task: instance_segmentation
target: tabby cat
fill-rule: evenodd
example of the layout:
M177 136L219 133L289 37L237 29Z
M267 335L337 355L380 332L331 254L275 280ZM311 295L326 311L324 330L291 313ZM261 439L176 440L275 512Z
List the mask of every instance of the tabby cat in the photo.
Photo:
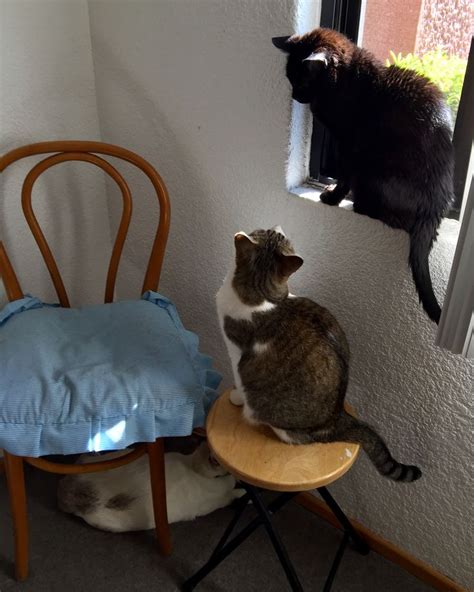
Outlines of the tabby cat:
M308 299L291 295L288 290L288 279L303 263L279 226L270 230L257 230L249 234L240 232L235 235L236 260L235 267L227 276L216 297L219 318L232 363L236 388L231 392L231 402L243 406L243 413L247 421L269 425L281 440L294 444L341 441L359 443L382 476L398 481L410 482L420 478L421 472L417 467L401 464L394 460L382 439L372 428L346 413L343 408L349 373L349 347L343 330L328 310Z
M340 169L336 186L323 192L321 199L325 204L338 205L351 191L355 212L375 218L394 228L404 229L410 236L409 260L415 285L425 311L434 322L439 323L441 310L434 294L429 269L428 258L441 220L452 200L454 155L451 140L451 123L450 114L439 89L423 76L394 65L386 67L365 49L358 47L343 35L335 31L321 28L301 36L273 38L273 45L288 54L286 73L292 87L292 97L300 103L309 103L314 116L330 131L337 145Z

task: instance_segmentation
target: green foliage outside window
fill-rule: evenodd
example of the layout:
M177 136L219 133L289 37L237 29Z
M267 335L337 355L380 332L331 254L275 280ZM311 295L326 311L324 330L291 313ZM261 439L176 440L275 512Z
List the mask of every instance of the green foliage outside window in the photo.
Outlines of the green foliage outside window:
M455 55L450 55L441 49L437 49L420 56L410 53L404 56L400 52L397 56L393 51L390 51L391 59L386 60L386 66L393 64L401 68L405 68L415 70L418 74L423 75L429 79L438 86L445 95L446 100L452 112L454 122L457 112L462 88L467 62L468 61Z

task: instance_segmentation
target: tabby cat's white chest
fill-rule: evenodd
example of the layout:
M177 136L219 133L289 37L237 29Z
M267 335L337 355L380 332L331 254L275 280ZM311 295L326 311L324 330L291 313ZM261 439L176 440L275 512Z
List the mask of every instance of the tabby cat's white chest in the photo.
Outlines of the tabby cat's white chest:
M229 273L226 277L222 286L216 294L216 299L217 309L221 330L224 331L223 326L225 316L229 316L234 319L251 320L252 313L251 308L244 304L239 298L232 285L233 274Z
M227 315L236 319L250 320L251 316L246 305L240 300L232 286L232 280L233 274L228 274L226 277L222 286L216 294L216 303L220 327L227 349L230 359L236 388L241 388L242 386L238 370L238 365L241 355L241 351L236 344L232 343L227 337L224 330L224 320Z
M224 328L224 320L226 316L230 317L235 320L240 320L251 321L254 312L262 312L274 308L275 304L266 301L256 306L249 306L242 302L235 291L232 285L232 280L234 276L233 271L226 276L222 286L216 294L216 300L218 316L221 329L227 348L231 362L235 385L238 390L244 395L242 384L238 370L238 366L242 353L241 349L226 336Z
M233 271L226 276L222 286L216 294L216 298L217 310L222 330L225 316L228 316L236 320L244 320L251 321L254 312L264 312L270 310L276 306L273 303L266 301L258 305L251 306L242 302L233 287L232 282L234 275Z

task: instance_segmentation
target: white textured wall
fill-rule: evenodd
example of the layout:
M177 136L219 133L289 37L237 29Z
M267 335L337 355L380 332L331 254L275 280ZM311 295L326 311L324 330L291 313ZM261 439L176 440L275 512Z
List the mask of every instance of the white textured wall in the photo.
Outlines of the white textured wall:
M436 327L422 314L407 266L408 236L367 218L289 195L284 188L291 101L288 86L283 74L284 58L271 46L271 36L292 33L293 0L162 0L151 2L90 1L92 40L100 121L104 138L140 152L158 167L170 191L172 206L171 234L161 289L177 303L185 324L200 334L204 350L211 352L230 383L230 367L218 329L213 299L233 256L233 232L281 224L292 237L306 263L294 279L293 292L311 297L331 309L347 331L353 358L349 398L363 418L376 424L400 460L420 464L425 477L413 486L396 485L378 476L364 457L333 489L344 507L367 526L466 586L474 585L469 568L473 526L469 494L472 457L472 363L433 347ZM145 263L143 248L152 231L148 206L137 204L138 219L127 252L127 282L122 285L123 294L137 294ZM446 220L432 257L432 272L439 295L444 293L455 243L457 224ZM139 195L145 201L152 198L144 184Z
M1 0L0 5L0 118L1 128L0 153L25 144L54 139L100 139L96 102L87 0ZM104 181L101 172L92 169L92 165L69 163L55 166L38 180L33 193L33 205L63 275L67 289L76 304L99 300L103 297L106 263L110 248L109 225ZM0 216L0 239L4 241L24 290L49 299L56 297L40 255L21 212L20 201L21 184L25 175L35 162L35 157L13 165L1 175Z

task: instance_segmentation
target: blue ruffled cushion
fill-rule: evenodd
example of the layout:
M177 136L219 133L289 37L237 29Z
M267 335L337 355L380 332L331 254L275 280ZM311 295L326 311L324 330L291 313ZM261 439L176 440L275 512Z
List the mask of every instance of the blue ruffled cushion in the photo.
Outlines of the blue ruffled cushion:
M124 448L136 442L150 442L159 437L189 435L194 427L204 425L206 416L222 377L212 369L212 359L198 352L198 336L184 329L173 303L156 292L146 292L140 300L71 309L46 304L29 296L9 304L0 311L0 447L13 454L35 457L52 454L68 454Z

